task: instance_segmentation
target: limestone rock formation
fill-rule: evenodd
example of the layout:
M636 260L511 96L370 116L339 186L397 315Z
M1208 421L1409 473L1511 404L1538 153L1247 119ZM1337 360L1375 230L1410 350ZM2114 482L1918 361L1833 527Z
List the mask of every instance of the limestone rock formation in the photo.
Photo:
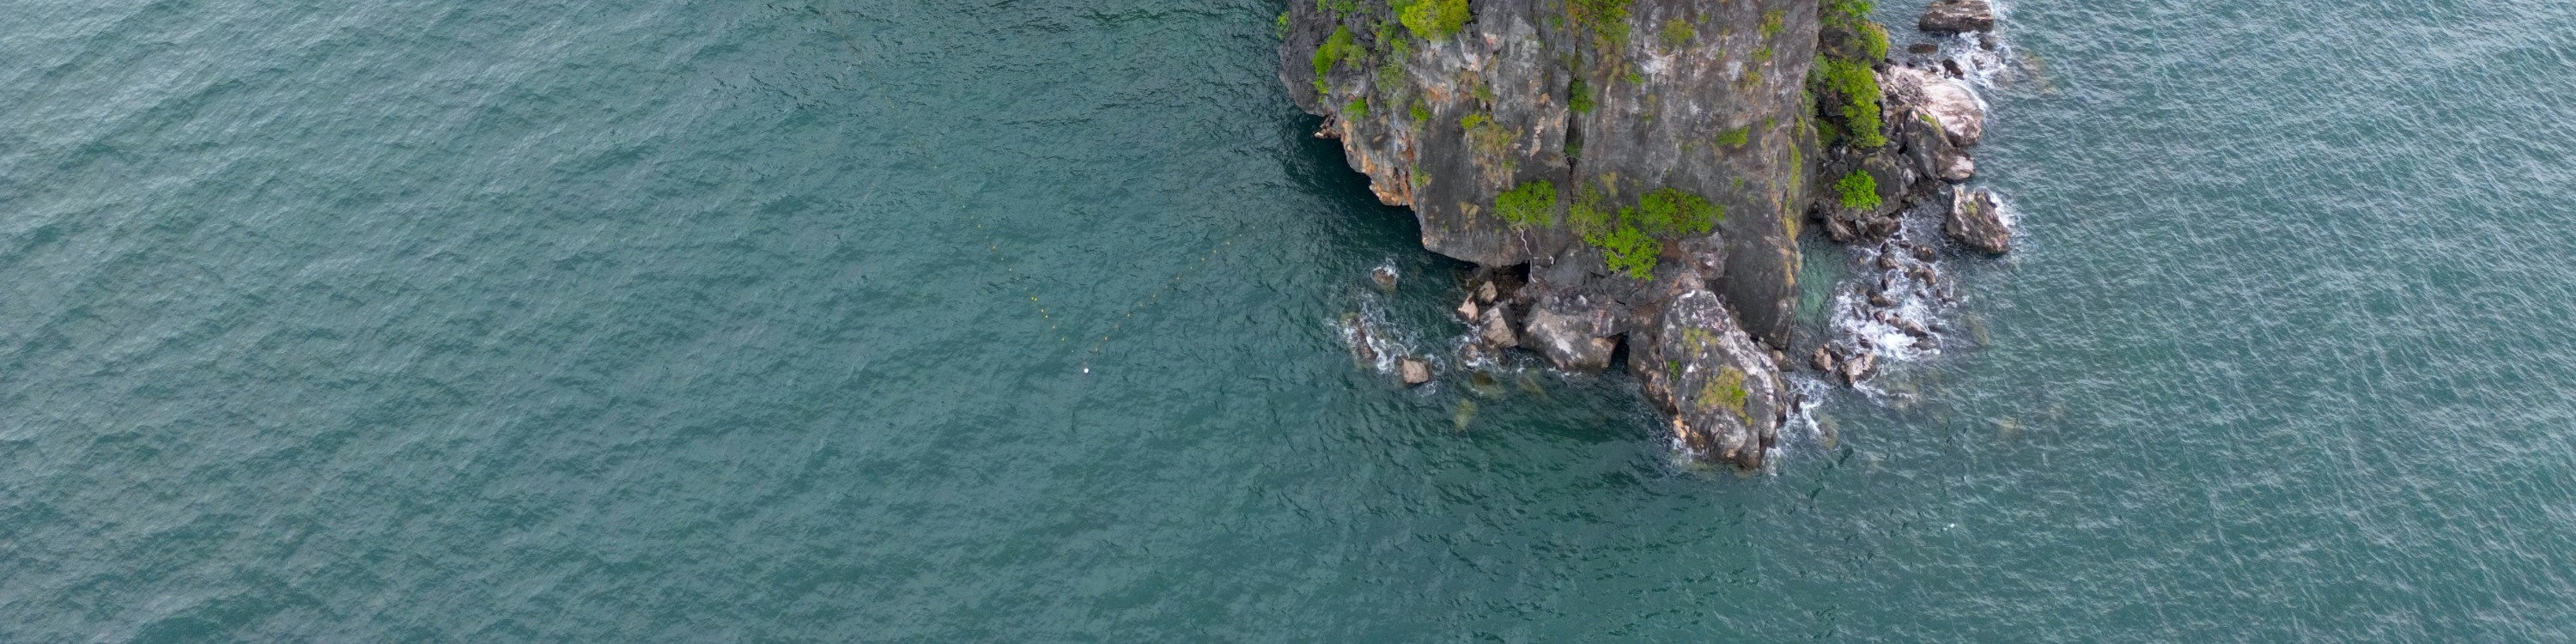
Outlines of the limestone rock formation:
M1681 413L1682 443L1706 458L1756 466L1778 423L1777 365L1759 345L1787 346L1798 290L1796 233L1810 200L1808 186L1817 146L1806 92L1817 54L1820 5L1807 0L1297 0L1282 17L1281 77L1298 106L1326 120L1320 137L1339 141L1351 168L1366 175L1381 202L1412 207L1426 248L1494 271L1519 266L1527 277L1500 296L1476 292L1458 311L1477 337L1465 350L1480 354L1518 345L1572 372L1607 370L1623 339L1637 352L1646 343L1667 342L1662 329L1677 324L1728 342L1652 349L1684 365L1695 383L1734 370L1747 383L1747 415L1728 424L1696 411ZM1686 298L1689 319L1672 319Z

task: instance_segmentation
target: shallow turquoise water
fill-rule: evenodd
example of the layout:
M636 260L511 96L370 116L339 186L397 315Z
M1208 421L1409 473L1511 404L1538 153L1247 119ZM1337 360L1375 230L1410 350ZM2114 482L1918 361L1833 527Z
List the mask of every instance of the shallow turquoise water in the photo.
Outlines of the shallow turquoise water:
M1622 378L1513 377L1487 391L1457 379L1406 392L1352 363L1332 324L1365 309L1425 350L1442 341L1457 265L1420 252L1403 211L1378 206L1278 88L1265 1L299 3L165 0L28 4L0 27L0 445L0 639L11 641L1629 641L2550 641L2576 638L2576 356L2570 148L2576 141L2576 5L2560 3L2017 2L2007 20L2036 75L1999 91L1983 171L2024 217L2018 254L1961 266L1963 338L1887 379L1920 395L1892 402L1836 394L1818 413L1839 440L1793 436L1777 473L1749 478L1675 468L1645 407ZM1373 292L1364 274L1384 262L1408 274L1398 293Z

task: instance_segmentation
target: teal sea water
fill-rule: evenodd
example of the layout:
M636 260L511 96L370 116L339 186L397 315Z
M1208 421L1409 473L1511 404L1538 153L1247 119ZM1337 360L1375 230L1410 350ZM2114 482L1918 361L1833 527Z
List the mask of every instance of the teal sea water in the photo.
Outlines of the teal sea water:
M1377 205L1279 88L1267 0L305 2L108 0L20 3L0 27L0 641L395 641L2569 641L2576 631L2576 240L2575 4L2551 0L2013 2L2006 29L2028 75L1995 90L1982 180L2011 197L2024 231L2015 256L1952 264L1964 297L1945 351L1888 375L1909 397L1827 396L1815 432L1792 432L1775 471L1748 477L1676 467L1647 408L1624 378L1511 374L1487 388L1457 376L1410 392L1355 364L1333 324L1364 309L1423 351L1444 342L1458 265L1421 252L1405 212ZM1841 250L1812 244L1813 289L1840 271ZM1407 275L1391 295L1364 277L1381 263ZM1901 26L1920 2L1890 2L1881 18Z

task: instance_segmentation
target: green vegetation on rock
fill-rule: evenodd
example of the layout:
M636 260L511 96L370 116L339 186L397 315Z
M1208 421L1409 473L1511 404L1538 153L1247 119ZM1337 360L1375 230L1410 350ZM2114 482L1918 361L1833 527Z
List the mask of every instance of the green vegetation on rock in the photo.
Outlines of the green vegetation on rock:
M1413 102L1410 106L1409 110L1411 118L1417 123L1427 123L1432 116L1426 104L1417 98Z
M1629 32L1628 19L1632 0L1567 0L1568 17L1576 24L1592 31L1604 43L1615 46L1626 43Z
M1290 15L1286 12L1282 12L1277 16L1275 31L1275 37L1283 40L1286 39L1291 29L1290 24Z
M1826 26L1858 29L1870 22L1867 16L1874 6L1867 0L1824 0L1820 6L1820 22Z
M1864 148L1875 148L1886 144L1881 116L1882 91L1871 68L1866 64L1832 59L1821 60L1818 67L1822 85L1841 97L1842 101L1838 110L1842 132L1854 146Z
M1368 112L1368 106L1365 98L1355 98L1346 105L1343 112L1343 119L1356 120L1365 118Z
M1708 233L1725 215L1724 209L1695 194L1672 188L1664 188L1649 193L1635 206L1612 209L1599 191L1587 186L1568 210L1568 225L1587 243L1602 250L1606 267L1638 279L1650 279L1665 239Z
M1604 251L1604 264L1613 271L1625 273L1633 278L1642 280L1651 278L1661 250L1661 243L1634 227L1623 225L1606 234L1595 236L1586 236L1584 240Z
M1836 182L1834 187L1838 194L1840 203L1845 207L1860 210L1873 209L1881 205L1882 201L1877 192L1878 187L1874 177L1864 171L1854 170Z
M1717 143L1726 147L1740 147L1748 143L1750 127L1747 126L1721 133L1717 139Z
M1663 188L1645 195L1636 211L1636 223L1643 230L1655 236L1672 237L1691 234L1707 234L1724 215L1724 208L1710 203L1701 196L1672 188Z
M1497 216L1513 226L1522 228L1548 226L1554 223L1554 209L1558 200L1556 188L1550 181L1540 180L1523 184L1496 197L1495 212Z
M1314 85L1319 94L1329 91L1328 75L1336 64L1365 59L1366 50L1357 44L1351 32L1345 27L1338 28L1321 44L1312 59L1315 74Z
M1762 15L1762 22L1760 28L1761 37L1768 38L1776 35L1785 28L1785 12L1781 10L1769 10Z
M1391 6L1396 9L1401 23L1416 36L1429 40L1438 40L1458 32L1469 19L1467 0L1396 0Z
M1696 36L1696 29L1686 21L1679 18L1665 20L1659 35L1661 42L1667 49L1678 49L1690 43Z
M1587 83L1582 78L1578 77L1572 80L1569 86L1569 96L1568 101L1569 107L1575 114L1587 114L1593 111L1596 105L1593 93Z
M1745 387L1747 373L1737 368L1728 366L1721 368L1718 374L1705 383L1699 397L1699 403L1703 409L1723 409L1734 412L1737 416L1749 423L1747 412L1749 394Z

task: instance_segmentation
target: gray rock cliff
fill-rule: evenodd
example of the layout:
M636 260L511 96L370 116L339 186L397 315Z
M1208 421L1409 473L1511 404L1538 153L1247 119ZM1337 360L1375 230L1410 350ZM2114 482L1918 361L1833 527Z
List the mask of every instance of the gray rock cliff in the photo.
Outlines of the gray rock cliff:
M1677 414L1676 441L1706 459L1758 467L1787 403L1769 348L1787 346L1797 291L1797 233L1813 198L1808 187L1819 151L1809 87L1818 59L1819 3L1809 0L1293 0L1281 20L1281 78L1299 107L1326 119L1317 136L1336 139L1381 202L1413 208L1426 249L1493 269L1526 266L1527 283L1511 296L1519 329L1484 329L1571 371L1606 370L1622 340L1631 348L1631 369L1679 369L1644 376L1649 396ZM1702 391L1726 391L1723 414L1706 411ZM1735 384L1710 388L1712 378Z

